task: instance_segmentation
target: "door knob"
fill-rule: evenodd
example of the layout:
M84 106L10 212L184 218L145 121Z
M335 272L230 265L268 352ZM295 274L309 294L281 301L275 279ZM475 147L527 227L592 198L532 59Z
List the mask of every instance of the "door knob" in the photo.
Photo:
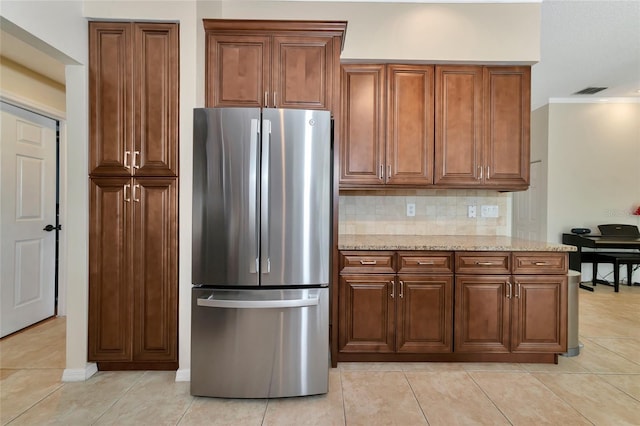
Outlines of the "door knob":
M55 225L48 224L42 229L45 231L50 232L54 230L54 229L61 230L61 225L53 226Z

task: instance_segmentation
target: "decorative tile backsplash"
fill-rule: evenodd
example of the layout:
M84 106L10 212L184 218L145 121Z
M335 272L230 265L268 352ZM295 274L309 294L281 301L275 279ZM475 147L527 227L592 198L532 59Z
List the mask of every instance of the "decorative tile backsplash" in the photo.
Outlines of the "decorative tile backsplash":
M339 234L388 234L421 235L511 235L509 230L511 210L511 194L485 190L402 190L370 191L345 191L340 194L339 215ZM481 217L481 208L484 205L498 206L499 214L497 218L489 218ZM415 217L407 217L407 203L415 203ZM468 209L469 205L476 205L477 218L468 218Z

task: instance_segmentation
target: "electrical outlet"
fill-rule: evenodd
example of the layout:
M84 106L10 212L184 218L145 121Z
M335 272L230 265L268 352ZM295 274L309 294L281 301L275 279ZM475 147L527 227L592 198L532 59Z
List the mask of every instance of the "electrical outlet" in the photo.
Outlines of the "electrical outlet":
M406 215L409 217L414 217L415 215L415 203L407 203L406 208Z
M471 218L476 218L477 213L476 212L477 210L475 205L469 205L468 208L468 217Z
M481 217L486 218L497 218L499 215L499 209L497 205L485 205L481 206Z

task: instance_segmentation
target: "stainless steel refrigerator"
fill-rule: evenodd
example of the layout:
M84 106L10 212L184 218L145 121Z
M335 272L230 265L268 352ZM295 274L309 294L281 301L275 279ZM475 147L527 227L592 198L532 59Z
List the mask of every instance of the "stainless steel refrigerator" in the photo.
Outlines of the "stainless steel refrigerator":
M241 108L194 109L193 174L192 318L191 331L191 391L192 395L237 398L265 398L309 395L327 393L329 364L328 331L329 311L328 304L331 204L331 124L329 111Z

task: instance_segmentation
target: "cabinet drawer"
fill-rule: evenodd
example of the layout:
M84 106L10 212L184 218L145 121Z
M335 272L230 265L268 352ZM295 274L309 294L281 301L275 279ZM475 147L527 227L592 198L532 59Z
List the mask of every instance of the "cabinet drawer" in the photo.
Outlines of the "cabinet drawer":
M566 274L568 270L567 257L567 253L529 252L524 252L520 253L513 253L513 274Z
M399 252L398 263L398 272L401 273L444 273L448 274L453 273L453 269L454 259L453 252Z
M369 252L365 251L342 251L340 258L340 267L341 273L395 273L394 256L394 252L373 251Z
M455 252L455 272L466 274L510 274L511 269L510 264L510 252Z

